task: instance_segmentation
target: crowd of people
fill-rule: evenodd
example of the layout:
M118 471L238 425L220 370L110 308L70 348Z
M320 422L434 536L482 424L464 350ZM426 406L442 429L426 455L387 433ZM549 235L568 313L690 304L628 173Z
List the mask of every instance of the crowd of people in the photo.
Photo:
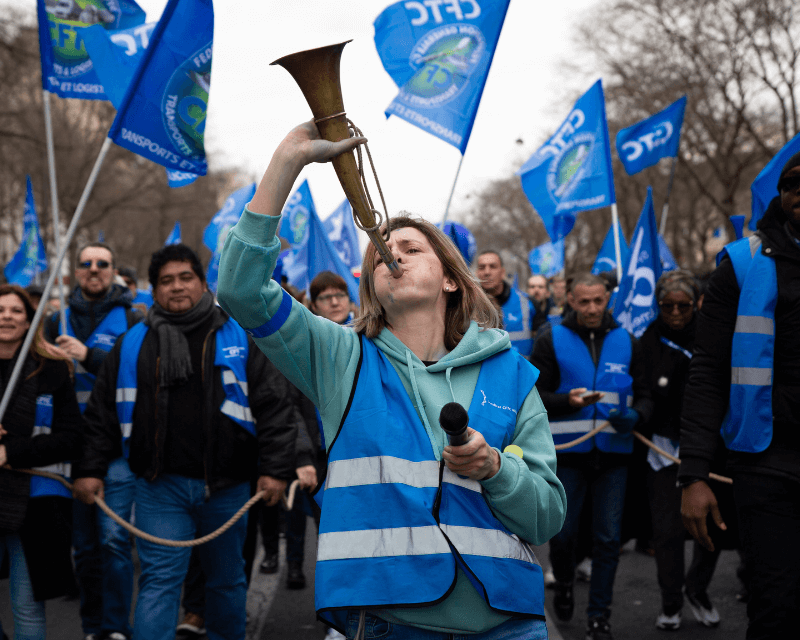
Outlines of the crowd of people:
M76 252L75 281L64 315L55 312L38 327L30 327L38 300L17 285L0 285L0 390L6 390L27 331L37 331L0 429L0 567L10 579L15 639L45 639L45 600L78 592L84 640L171 640L176 636L237 640L245 638L245 600L261 531L264 554L258 572L278 572L278 530L286 529L286 588L305 589L304 546L309 515L319 530L314 609L330 627L329 637L445 640L461 633L477 639L545 639L545 582L553 588L553 613L564 622L574 617L576 566L590 557L586 640L610 640L613 595L626 510L649 515L643 546L653 549L662 608L653 614L658 629L679 629L685 601L701 625L716 627L721 617L707 594L721 549L738 548L748 604L748 639L790 637L800 578L795 540L800 524L797 485L800 475L800 382L795 381L800 344L793 330L800 304L800 153L785 164L775 198L754 236L727 246L707 284L682 270L664 273L654 288L660 314L638 341L616 323L608 308L613 282L587 272L549 279L533 274L524 293L510 285L499 251L484 250L471 266L434 224L406 215L390 218L388 246L401 269L396 278L371 245L366 249L356 302L341 277L324 271L301 293L272 279L281 245L276 235L284 203L302 167L354 148L364 139L324 142L312 122L295 128L278 147L259 187L225 242L217 298L208 290L199 257L185 244L165 246L154 253L147 271L153 299L139 289L135 271L117 265L111 246L92 242ZM191 550L135 539L141 570L135 602L131 535L94 505L100 497L121 517L156 537L185 541L216 531L258 490L264 499L225 533ZM282 516L278 502L294 479L300 488L291 511ZM53 479L21 472L33 468L71 480L72 492ZM696 540L687 572L684 557L687 530ZM532 547L549 542L549 558L537 558ZM709 480L713 472L733 477L732 486ZM658 447L634 446L634 431ZM459 430L452 425L454 404L460 405Z

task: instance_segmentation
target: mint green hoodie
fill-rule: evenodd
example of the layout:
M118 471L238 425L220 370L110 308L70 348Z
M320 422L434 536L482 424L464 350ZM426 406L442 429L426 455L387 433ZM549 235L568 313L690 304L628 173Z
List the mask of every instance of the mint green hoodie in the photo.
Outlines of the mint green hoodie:
M542 544L561 529L566 509L566 495L556 476L556 456L545 409L534 386L520 409L512 443L522 451L522 457L510 452L500 452L501 466L495 477L481 481L489 508L507 528L533 544ZM356 333L315 315L294 300L288 317L274 334L254 340L264 353L320 410L326 443L332 442L341 423L353 387L360 350ZM469 407L483 360L511 346L507 333L498 329L481 330L474 321L459 344L438 362L426 367L390 330L384 329L373 341L396 370L425 427L438 460L441 456L447 438L437 422L442 405L454 401ZM255 214L246 208L240 220L228 234L220 262L218 292L219 304L245 328L261 327L278 312L283 296L280 286L270 278L281 246L275 235L281 218ZM371 612L389 621L447 633L483 633L508 620L509 616L492 611L459 568L456 586L447 598L435 606L404 609L378 610Z

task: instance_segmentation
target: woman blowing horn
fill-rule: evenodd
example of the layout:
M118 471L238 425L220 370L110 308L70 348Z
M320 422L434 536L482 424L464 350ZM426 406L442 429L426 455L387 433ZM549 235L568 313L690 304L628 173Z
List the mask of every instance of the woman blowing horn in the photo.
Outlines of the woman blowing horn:
M542 544L562 527L566 506L564 491L555 474L555 453L546 414L534 384L539 373L510 347L508 334L498 329L499 316L453 244L432 223L402 215L391 220L389 247L404 272L395 280L370 244L365 252L360 285L360 311L351 330L313 315L270 279L281 246L275 235L283 205L302 167L312 162L325 162L365 141L359 137L332 143L321 139L313 121L293 129L277 148L253 199L227 238L220 266L219 301L249 331L273 363L319 408L329 463L323 494L314 601L319 617L351 638L445 638L452 634L475 634L475 639L545 639L543 573L527 543ZM441 406L454 401L469 409L469 443L450 447L438 420Z

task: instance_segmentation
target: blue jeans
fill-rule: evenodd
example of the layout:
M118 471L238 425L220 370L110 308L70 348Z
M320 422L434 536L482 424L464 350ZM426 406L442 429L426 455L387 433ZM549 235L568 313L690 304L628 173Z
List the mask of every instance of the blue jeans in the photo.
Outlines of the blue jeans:
M550 558L556 580L563 584L573 584L575 568L575 547L577 542L581 511L586 492L590 490L592 499L592 569L587 617L609 616L613 593L613 586L619 559L621 527L627 475L627 467L621 466L599 469L587 469L558 466L557 475L565 489L567 501L567 511L564 525L561 530L550 542Z
M85 634L119 632L131 636L129 621L133 589L133 567L130 534L95 506L75 501L73 508L73 542L76 571L80 588L82 626ZM124 458L118 458L111 462L104 483L104 499L108 506L124 519L130 521L134 498L135 478Z
M140 478L136 479L136 517L139 528L155 536L176 540L188 540L208 534L223 525L250 497L249 483L243 483L215 492L205 501L205 481L172 474L165 474L151 482ZM246 616L246 584L242 551L246 532L246 515L221 536L196 548L206 581L205 624L209 640L243 640L245 636ZM142 569L135 615L133 640L174 640L178 620L181 589L188 568L191 548L173 548L155 544L139 539L138 548Z
M29 575L22 545L19 536L15 534L8 534L0 537L0 565L7 552L9 563L10 592L14 622L14 640L44 640L46 635L45 604L34 600L32 583ZM2 626L0 626L0 637L2 637Z
M388 622L373 615L366 614L364 639L399 640L547 640L548 636L545 621L537 619L524 619L510 620L486 632L478 634L457 634L438 632ZM351 640L356 636L359 624L359 611L351 610L348 615L346 633L346 639Z

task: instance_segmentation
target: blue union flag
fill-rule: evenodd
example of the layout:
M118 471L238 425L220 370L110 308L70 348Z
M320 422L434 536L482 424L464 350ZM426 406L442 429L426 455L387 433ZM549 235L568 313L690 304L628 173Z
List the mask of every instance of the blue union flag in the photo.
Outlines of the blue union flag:
M4 274L8 282L25 287L32 283L37 276L46 271L48 266L45 249L39 230L38 219L34 203L30 177L28 177L25 207L23 221L23 237L19 249L4 269Z
M145 22L145 12L132 0L37 0L37 10L43 89L62 97L101 100L108 99L101 81L95 72L83 41L84 29L92 25L100 25L106 29L116 30L133 28Z
M153 33L149 44L129 86L108 136L117 144L170 169L202 175L207 173L207 165L204 144L207 105L210 87L213 41L214 16L212 0L170 0Z
M576 103L566 119L551 138L533 154L518 172L523 190L543 222L552 240L556 241L566 234L556 228L557 217L607 206L616 203L602 83L599 79Z
M386 116L395 115L458 148L463 155L466 148L510 0L485 0L410 2L404 0L388 6L374 22L376 47L384 67L401 91L386 110Z

